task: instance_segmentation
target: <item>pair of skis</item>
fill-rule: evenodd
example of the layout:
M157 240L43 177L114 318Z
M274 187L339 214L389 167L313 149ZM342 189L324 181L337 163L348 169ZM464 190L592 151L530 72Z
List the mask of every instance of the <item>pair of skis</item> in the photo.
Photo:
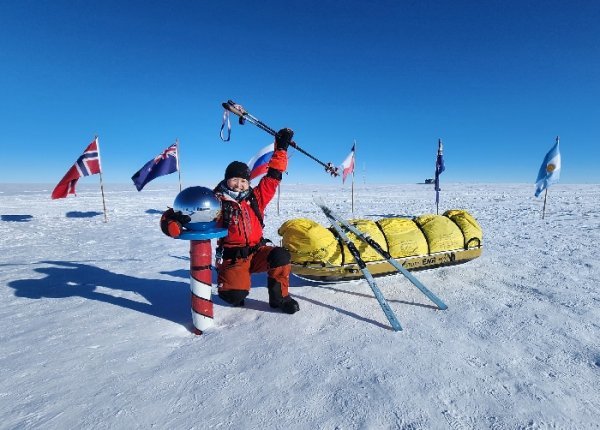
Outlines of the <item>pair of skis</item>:
M353 242L349 239L344 230L352 233L379 253L384 259L401 273L417 288L441 310L447 309L447 305L428 289L417 279L411 274L386 251L374 240L367 234L363 233L354 226L348 223L338 216L321 201L315 200L316 205L320 208L331 223L338 235L348 248L355 260L368 283L394 331L401 331L402 327L376 283L372 275L367 268L366 264L360 256L360 253Z

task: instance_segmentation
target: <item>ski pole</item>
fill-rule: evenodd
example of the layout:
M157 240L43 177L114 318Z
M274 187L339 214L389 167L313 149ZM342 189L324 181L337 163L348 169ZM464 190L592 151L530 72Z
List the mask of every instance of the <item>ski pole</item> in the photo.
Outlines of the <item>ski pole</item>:
M264 131L274 136L275 136L277 132L267 125L249 113L241 105L234 103L231 99L221 105L228 111L238 116L240 125L243 125L247 121L253 124ZM323 166L326 172L330 173L333 177L339 176L338 170L331 162L325 163L315 157L300 147L293 140L289 145Z

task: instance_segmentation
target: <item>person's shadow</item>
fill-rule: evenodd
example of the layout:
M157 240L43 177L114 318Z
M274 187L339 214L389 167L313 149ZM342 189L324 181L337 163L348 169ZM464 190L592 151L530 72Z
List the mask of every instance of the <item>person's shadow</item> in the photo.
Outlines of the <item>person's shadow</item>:
M111 272L92 265L66 261L42 261L41 264L49 264L54 266L35 268L36 272L47 276L40 279L25 279L8 282L8 286L14 289L16 297L23 297L31 299L79 297L103 302L140 312L180 324L191 330L190 299L190 290L189 283L156 279L145 279ZM138 301L125 297L120 296L124 292L130 292L140 295L146 301Z

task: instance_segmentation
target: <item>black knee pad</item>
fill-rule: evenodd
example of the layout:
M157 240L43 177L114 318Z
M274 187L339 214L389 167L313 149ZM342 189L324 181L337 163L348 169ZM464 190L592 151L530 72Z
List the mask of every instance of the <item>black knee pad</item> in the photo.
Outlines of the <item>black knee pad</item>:
M233 306L239 306L248 295L248 291L242 290L226 290L224 291L218 291L218 296L225 301Z
M267 261L270 267L271 268L280 267L289 264L291 260L291 256L289 252L285 248L279 247L274 247L270 252L267 258Z

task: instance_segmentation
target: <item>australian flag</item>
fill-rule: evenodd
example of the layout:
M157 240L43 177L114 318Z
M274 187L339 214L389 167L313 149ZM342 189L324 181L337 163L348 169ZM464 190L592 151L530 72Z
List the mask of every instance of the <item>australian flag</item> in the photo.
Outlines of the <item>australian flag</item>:
M138 191L141 191L146 184L158 177L178 171L178 161L177 144L175 143L167 148L160 154L148 162L131 177Z

